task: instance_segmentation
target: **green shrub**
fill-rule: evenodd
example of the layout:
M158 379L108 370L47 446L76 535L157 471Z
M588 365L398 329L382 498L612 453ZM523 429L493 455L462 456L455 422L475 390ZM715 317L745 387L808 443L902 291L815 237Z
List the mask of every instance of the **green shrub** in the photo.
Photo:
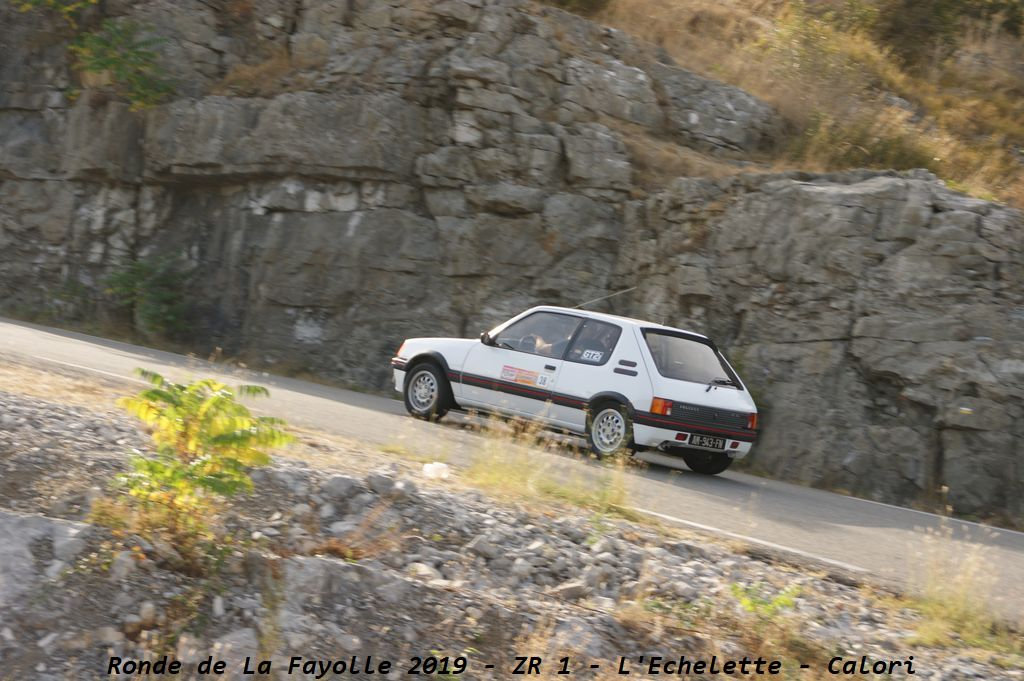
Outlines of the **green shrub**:
M145 336L153 338L175 338L184 331L187 308L185 293L186 275L179 270L171 258L151 258L133 261L106 279L106 293L112 296L116 304L128 308L131 312L133 327Z
M146 37L142 28L137 24L125 21L105 20L98 31L83 34L77 37L70 48L77 60L77 68L83 72L108 76L115 91L129 101L133 110L142 109L158 104L174 90L157 63L157 53L153 48L162 42L162 38Z
M237 401L237 396L268 396L268 391L260 386L242 385L233 390L213 379L201 379L186 385L171 382L155 372L139 369L137 373L151 383L151 387L134 396L119 399L116 404L151 427L151 437L157 451L154 458L138 456L132 459L133 472L121 476L120 481L132 496L145 507L162 509L167 512L167 520L176 530L190 530L203 525L206 510L215 496L229 496L252 489L252 482L246 470L250 467L267 465L270 461L269 451L292 442L293 438L282 430L283 421L275 418L253 416L247 407Z
M761 623L770 623L785 610L792 609L796 603L795 599L800 592L800 586L791 586L773 596L765 595L764 585L745 585L733 584L729 586L733 596L744 611L754 615Z

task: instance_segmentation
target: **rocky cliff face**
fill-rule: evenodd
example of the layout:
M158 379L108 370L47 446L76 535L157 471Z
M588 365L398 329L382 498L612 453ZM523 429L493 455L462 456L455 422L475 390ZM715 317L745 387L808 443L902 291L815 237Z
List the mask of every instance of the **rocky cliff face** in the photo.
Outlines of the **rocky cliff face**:
M0 278L0 308L14 313L48 308L62 314L95 315L104 277L131 260L155 254L177 255L188 272L198 338L271 364L304 366L331 378L382 386L388 357L404 336L472 334L534 303L576 303L633 285L637 291L608 302L610 310L707 331L738 358L768 416L753 466L782 478L841 488L899 504L916 502L948 484L951 504L964 513L1023 513L1024 469L1020 453L1024 355L1024 304L1020 213L952 193L926 174L740 175L719 180L683 178L662 187L640 186L640 149L654 147L701 155L738 166L777 138L782 123L771 109L746 93L677 68L650 47L566 13L523 2L490 0L260 0L227 2L109 1L101 11L147 23L167 39L161 56L178 83L177 99L146 112L132 112L118 99L88 88L73 103L65 40L48 18L0 10Z
M1021 402L1024 373L1024 327L1019 214L993 204L953 194L925 174L885 175L865 172L831 176L746 176L723 181L681 179L637 208L629 221L618 265L621 281L642 284L634 304L651 316L707 330L728 342L768 419L754 465L777 477L847 489L880 500L910 500L946 484L954 508L981 513L999 508L1020 514L1021 456Z

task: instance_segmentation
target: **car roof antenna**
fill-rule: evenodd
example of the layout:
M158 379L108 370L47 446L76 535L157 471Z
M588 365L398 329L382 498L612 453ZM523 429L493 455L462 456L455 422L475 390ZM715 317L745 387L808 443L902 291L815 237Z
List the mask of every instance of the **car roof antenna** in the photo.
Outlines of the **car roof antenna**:
M578 309L590 304L604 300L615 296L635 290L638 286L635 286L607 295L591 300L581 303L570 309Z

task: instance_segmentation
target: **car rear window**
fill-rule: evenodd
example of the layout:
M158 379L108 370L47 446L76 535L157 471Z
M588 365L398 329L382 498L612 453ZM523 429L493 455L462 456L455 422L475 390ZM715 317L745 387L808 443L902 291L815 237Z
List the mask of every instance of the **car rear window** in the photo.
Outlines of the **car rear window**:
M712 346L686 337L649 329L642 332L659 373L666 378L709 384L718 379L727 380L739 387L739 382Z

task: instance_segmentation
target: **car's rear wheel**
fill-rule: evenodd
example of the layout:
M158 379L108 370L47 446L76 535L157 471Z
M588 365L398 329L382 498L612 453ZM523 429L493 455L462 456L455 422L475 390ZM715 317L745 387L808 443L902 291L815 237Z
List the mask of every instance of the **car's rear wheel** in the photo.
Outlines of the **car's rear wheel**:
M723 472L730 467L733 459L723 453L698 451L696 450L685 450L682 455L685 462L690 469L697 473L707 475L715 475Z
M450 409L452 400L450 385L442 370L436 365L432 363L422 363L416 365L409 370L404 386L404 401L406 409L412 416L427 420L437 420L443 417Z
M595 407L592 411L591 416L588 420L587 437L591 451L599 458L616 454L629 448L632 444L632 424L626 409L622 404L606 402Z

